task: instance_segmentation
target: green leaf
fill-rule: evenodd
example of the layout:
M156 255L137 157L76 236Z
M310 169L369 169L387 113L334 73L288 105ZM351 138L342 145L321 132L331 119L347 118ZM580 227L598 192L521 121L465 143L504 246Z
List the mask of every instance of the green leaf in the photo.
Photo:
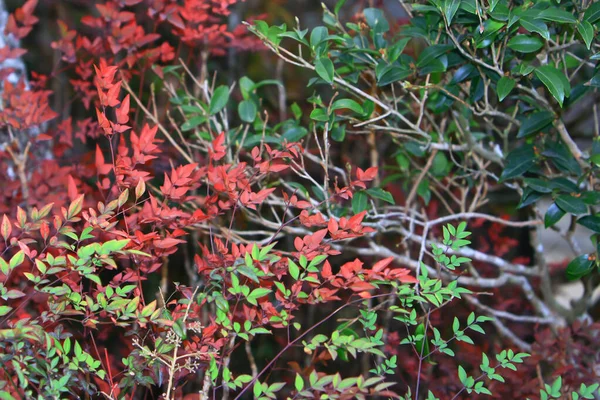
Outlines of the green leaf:
M99 251L97 252L100 254L107 254L120 251L127 246L127 244L131 241L128 239L123 239L121 240L111 240L106 242L102 244Z
M256 288L247 296L255 299L267 296L268 295L271 293L271 290L267 288Z
M361 105L357 102L351 99L339 99L334 102L331 108L332 112L333 111L340 109L349 109L355 112L356 113L361 114L363 113L363 109Z
M542 21L526 17L524 17L519 20L519 22L523 28L530 32L534 32L540 34L545 40L550 40L550 34L547 25Z
M293 126L282 134L281 138L286 140L289 142L298 142L308 134L308 132L306 128L297 126Z
M0 307L0 316L4 316L8 314L13 308L9 306L3 305L1 306Z
M555 200L556 204L562 209L567 212L576 215L585 214L587 211L587 207L585 203L580 198L572 197L574 196L564 194L559 196Z
M508 77L504 76L498 81L497 86L497 93L499 101L502 102L510 93L514 87L516 82L512 79Z
M460 83L479 74L476 67L472 64L466 64L457 69L452 79L452 82L456 83Z
M229 99L229 87L224 85L220 85L222 86L217 87L214 92L211 98L209 106L209 112L211 116L219 112L226 106Z
M359 191L354 194L352 200L352 211L356 214L357 214L367 209L368 196L367 195L365 191Z
M454 17L459 8L461 1L462 0L444 0L443 5L443 11L447 21L448 26L449 25L451 24Z
M525 178L524 181L527 187L537 192L544 193L548 193L552 192L552 188L549 182L545 180L536 178Z
M412 75L413 71L412 70L394 65L388 69L378 78L377 83L378 81L378 86L382 87L394 82L402 80L411 75Z
M10 270L14 269L22 264L25 258L25 254L24 254L23 250L20 250L12 256L9 262Z
M437 177L446 175L450 164L447 157L443 152L438 152L434 157L431 169L432 174Z
M244 99L247 100L252 92L255 85L254 81L253 81L249 78L245 76L241 78L240 79L239 83L240 89L240 90Z
M326 110L322 108L316 108L311 112L310 117L312 119L316 121L325 122L329 120L329 116Z
M404 38L400 39L392 45L387 49L387 59L389 63L394 63L402 53L404 49L408 43L411 39L410 37L406 37L408 38Z
M584 41L588 50L592 49L591 48L591 43L594 37L594 29L590 22L584 20L577 25L577 29L579 33Z
M535 154L531 145L524 145L519 147L518 147L508 154L505 167L500 178L500 181L504 181L522 175L535 165Z
M304 386L304 381L302 377L298 374L296 374L295 381L295 389L299 392L303 390Z
M363 10L363 14L367 23L371 29L373 29L378 33L383 33L389 31L389 24L384 15L382 10L375 8L367 8Z
M371 197L382 200L386 202L391 204L395 204L392 194L380 188L374 187L376 188L370 188L365 191L371 196Z
M315 65L315 69L318 75L324 80L329 83L333 83L334 75L334 66L332 62L329 58L323 57L317 60Z
M237 267L238 272L243 275L255 282L259 284L259 280L254 269L244 265Z
M600 20L600 2L592 2L592 3L585 11L583 19L593 25L596 21Z
M253 100L245 100L240 102L238 106L238 112L241 119L245 122L250 123L254 122L255 118L256 118L257 108Z
M522 122L518 132L517 138L522 138L528 136L532 134L537 133L551 124L554 118L551 112L546 111L542 111L531 114L524 120Z
M186 329L185 322L183 318L178 318L174 323L172 327L173 331L182 339L186 339L187 335L186 334Z
M466 386L467 376L466 372L463 367L459 365L458 368L458 376L461 383Z
M9 265L4 259L0 257L0 270L4 275L8 275L10 271Z
M546 228L548 228L556 224L565 214L565 212L561 209L554 203L552 203L548 209L544 217L544 224Z
M315 49L317 45L323 41L328 35L328 31L326 27L320 26L314 28L311 32L310 40L310 44L313 49Z
M343 6L346 2L348 0L338 0L334 8L334 12L336 16L340 13L339 12ZM299 389L299 391L301 390L303 389Z
M543 47L543 42L539 37L530 35L517 35L508 41L507 46L512 49L519 52L524 53L530 53L538 51L539 49Z
M558 102L562 108L565 96L569 97L570 91L568 91L564 84L566 78L562 72L553 67L549 65L545 65L535 69L534 73L542 82L548 89L553 96Z
M345 126L346 125L339 125L334 127L331 131L331 138L335 141L340 142L344 141L346 133Z
M591 271L593 264L593 260L591 260L589 254L582 254L571 261L568 265L566 271L567 276L569 280L573 280L578 279L586 275Z
M572 13L566 11L558 8L552 7L537 13L536 17L545 20L553 22L562 23L569 23L569 24L577 22L577 20Z
M438 45L433 45L426 48L422 51L418 59L417 63L417 67L422 67L434 60L436 60L443 54L449 51L455 47L451 45L437 44Z
M583 226L595 232L600 233L600 216L594 215L588 215L579 219L577 222L578 223Z
M288 259L288 270L291 276L296 280L297 280L299 276L300 270L297 264L295 263L290 259Z

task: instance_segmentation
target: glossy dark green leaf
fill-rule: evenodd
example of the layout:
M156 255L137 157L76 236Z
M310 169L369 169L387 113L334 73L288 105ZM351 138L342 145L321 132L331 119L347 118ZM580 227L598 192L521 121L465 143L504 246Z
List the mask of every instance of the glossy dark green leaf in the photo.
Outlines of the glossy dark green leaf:
M594 37L594 29L590 22L584 20L577 25L577 29L579 33L584 41L588 50L592 49L591 48L591 43Z
M477 6L475 0L462 0L461 3L460 8L473 15L477 14Z
M365 191L361 191L354 193L354 194L352 198L352 209L353 213L357 214L367 209L368 200L368 196Z
M550 8L543 10L537 14L537 18L542 19L548 21L560 23L565 24L565 23L572 24L577 22L576 17L571 13L560 8L550 7Z
M185 322L183 318L180 318L175 321L174 322L172 326L173 331L182 339L186 339L187 338L186 331L186 326Z
M600 191L584 191L583 193L582 191L580 198L583 200L585 204L593 206L600 205Z
M587 211L587 207L585 203L580 198L574 197L570 195L565 194L558 196L555 200L556 204L563 210L567 212L572 214L577 215L585 214Z
M448 25L450 25L459 8L461 1L459 0L444 0L443 3L443 11L447 21Z
M594 215L588 215L578 219L577 223L595 232L600 233L600 216Z
M563 78L564 74L557 69L549 65L546 65L539 67L534 71L535 75L539 78L553 96L557 101L562 108L565 96L568 96L569 93L566 93L566 89L563 83Z
M395 204L392 194L380 188L374 187L375 188L370 188L366 190L367 194L373 198L379 199L391 204Z
M524 178L524 181L525 185L535 191L542 193L548 193L552 192L552 188L549 182L545 180L537 178Z
M323 122L325 122L329 120L329 116L326 110L322 108L316 108L312 112L311 111L310 118L316 121Z
M552 203L548 209L544 217L544 224L546 228L548 228L556 224L566 213L554 203Z
M523 28L530 32L534 32L540 34L544 39L549 40L550 38L550 33L546 24L542 21L527 17L524 17L519 20L519 22Z
M589 7L586 10L584 14L584 18L583 19L591 24L593 24L600 20L600 2L595 1L591 3Z
M399 57L408 43L411 39L412 38L405 38L400 39L396 42L388 47L387 54L387 59L389 63L394 63Z
M223 85L216 88L211 98L209 106L209 112L211 116L219 112L226 106L229 99L229 87Z
M552 113L545 111L537 112L530 115L525 119L521 123L518 133L517 138L522 138L539 132L547 127L551 124L554 119Z
M339 125L334 127L331 131L331 136L332 140L339 142L343 142L345 138L346 132L346 126L344 125Z
M573 280L578 279L588 274L592 269L594 261L591 258L589 254L582 254L571 261L568 265L566 271L567 276L569 280Z
M476 67L472 64L466 64L457 69L452 79L452 82L456 83L460 83L470 78L479 74Z
M508 47L516 51L523 53L531 53L537 51L543 47L543 43L541 39L537 36L531 35L517 35L510 39L507 44Z
M522 197L517 207L519 209L523 208L535 203L536 202L543 197L543 193L537 192L527 187L524 188Z
M515 85L515 81L508 77L504 76L498 81L497 86L497 92L498 98L500 102L504 100L510 93L514 87Z
M542 155L548 157L557 168L562 172L572 173L578 175L582 173L581 167L569 150L562 141L550 141L546 143L546 148L542 151Z
M447 69L447 57L444 55L442 55L437 58L430 61L425 65L419 68L419 76L423 76L436 73L445 72Z
M579 189L575 183L568 179L563 177L559 177L550 180L549 183L553 189L561 190L561 191L569 193L574 192L575 192Z
M504 181L522 175L535 165L535 154L531 145L525 145L518 147L508 154L506 161L506 165L499 180Z
M451 45L438 44L434 45L428 47L423 50L419 57L417 61L417 67L422 67L441 56L443 54L453 49L455 47Z
M355 100L349 99L340 99L333 102L331 109L333 111L341 109L349 109L353 111L358 114L362 114L363 113L363 109L361 105L357 102Z
M293 126L282 134L282 139L284 139L288 141L289 142L297 142L303 138L308 134L308 132L306 128L297 126Z
M382 87L406 78L413 73L411 70L396 66L393 66L385 71L378 80L378 86Z

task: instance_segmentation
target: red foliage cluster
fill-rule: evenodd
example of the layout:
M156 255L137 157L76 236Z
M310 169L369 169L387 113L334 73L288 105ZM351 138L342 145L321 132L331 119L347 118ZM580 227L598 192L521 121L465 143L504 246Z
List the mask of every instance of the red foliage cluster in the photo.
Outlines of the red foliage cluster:
M255 210L277 190L263 186L270 175L285 173L291 160L298 158L303 149L298 143L285 143L278 149L265 144L248 151L249 163L225 158L229 149L224 132L215 135L207 154L198 154L198 162L172 166L154 192L148 189L149 182L155 180L157 167L169 157L158 135L158 127L145 124L139 130L131 118L132 93L123 96L123 78L144 77L150 65L161 76L159 64L174 60L177 52L158 32L165 23L182 45L200 47L218 55L227 47L255 48L258 44L237 30L228 33L223 18L234 1L173 1L107 1L95 4L99 17L86 16L80 21L94 33L87 35L69 29L65 23L59 22L61 38L52 44L75 75L69 80L81 103L88 109L94 104L95 114L75 121L69 116L47 132L54 137L54 159L35 164L31 158L28 181L5 177L1 249L11 266L1 265L7 305L1 322L3 328L16 329L21 321L32 321L26 329L32 347L42 354L49 352L48 345L60 346L60 334L44 344L43 334L65 329L67 321L75 321L69 333L109 372L106 380L94 378L99 390L116 394L132 385L119 356L135 350L130 342L117 351L109 348L110 338L122 335L118 328L132 326L115 311L97 311L75 305L72 296L86 296L90 305L129 285L127 311L138 316L136 328L137 336L158 335L172 327L177 318L184 314L193 316L192 320L207 320L200 333L183 342L182 353L205 354L196 361L205 363L228 342L220 329L224 322L203 313L204 302L188 308L175 300L166 302L174 320L160 319L149 325L147 318L157 302L145 302L141 283L164 265L167 256L174 254L190 232L206 224L221 225L220 217L241 207ZM252 261L260 276L249 275L244 284L254 289L273 288L275 297L260 296L254 304L240 303L228 312L232 321L249 321L252 327L286 327L293 318L292 312L304 304L331 302L356 293L367 299L377 280L392 279L402 282L415 282L406 269L390 267L390 258L368 269L358 259L344 264L336 274L327 261L320 273L311 272L302 280L290 275L287 256L274 261ZM372 231L361 224L364 214L324 222L322 214L312 213L312 203L281 193L289 207L303 210L298 221L308 228L318 225L324 228L295 240L296 256L309 260L338 252L331 247L334 241L363 235ZM38 76L30 91L24 83L4 86L1 127L17 132L45 124L59 116L49 106L50 91L43 89L51 77ZM200 244L203 254L195 256L197 272L207 279L219 274L227 285L233 285L228 270L249 256L252 246L226 242L212 236L210 246ZM10 18L9 31L21 39L37 20L32 14L37 2L29 1ZM83 269L90 243L123 243L113 258L99 256L88 269ZM330 201L349 199L354 188L361 188L377 174L376 169L358 170L356 180L348 187L338 188ZM77 154L71 150L76 146L78 141L98 140L94 152ZM154 30L148 33L138 18L140 7L145 6ZM148 367L136 379L149 373L159 383L158 371ZM289 291L279 284L284 279L297 279ZM178 285L180 296L190 297L193 289ZM3 166L3 174L18 160L6 157ZM23 54L19 49L9 49L2 56L13 57ZM65 155L78 158L62 165ZM15 144L12 155L21 149ZM228 302L237 297L228 295Z
M241 153L241 159L232 158L226 132L212 132L207 151L196 151L193 160L178 161L160 138L159 126L140 122L131 114L145 103L128 84L138 79L140 92L145 90L144 81L152 73L164 78L162 67L183 56L192 62L208 54L223 55L227 49L257 49L261 44L239 27L229 32L225 19L236 0L108 0L94 3L96 16L84 15L80 32L59 21L60 38L51 44L59 53L66 69L44 76L33 74L33 83L3 84L0 129L16 137L20 132L54 123L39 139L53 138L53 160L39 160L13 139L0 154L0 172L4 190L0 193L0 212L4 214L0 227L0 278L3 283L0 330L18 329L41 358L70 334L79 341L81 347L99 361L107 379L94 378L97 388L115 396L148 383L145 377L160 386L167 367L149 365L130 340L116 346L113 339L129 334L153 340L173 331L183 316L194 334L184 339L180 354L194 356L201 369L220 357L229 340L223 329L227 323L250 324L249 329L284 328L295 322L293 312L305 305L370 298L379 281L416 283L407 269L394 266L390 257L368 266L359 259L349 260L337 268L324 258L339 254L335 242L371 234L375 229L364 225L365 212L343 217L325 216L316 210L319 204L267 185L273 177L285 174L304 151L300 143L283 143L277 147L264 143ZM157 310L156 301L144 298L144 283L167 265L169 259L200 233L204 233L191 270L201 281L218 280L223 286L221 303L206 296L200 302L186 303L179 300L192 298L195 289L176 284L178 298L164 300L172 318L150 318ZM270 250L279 231L261 245L237 244L227 233L239 209L256 210L276 195L294 216L281 225L297 224L311 233L294 237L292 252L272 250L273 258L257 259L255 251ZM559 364L569 357L585 355L586 348L598 346L597 337L577 325L554 336L548 331L538 332L535 365L543 359ZM61 73L69 74L69 83L86 112L57 121L58 113L49 106L52 93L45 87ZM30 0L9 17L6 32L18 39L26 37L38 20L33 14L38 1ZM344 203L378 176L377 168L355 169L355 178L346 186L336 186L333 195L325 201ZM449 359L434 367L443 372L423 377L439 394L456 392L456 361ZM490 230L490 242L480 243L502 257L517 242L495 228ZM91 310L89 303L99 304L126 286L122 301L104 309ZM488 351L493 345L480 342L476 352L465 347L463 360L477 365L481 351ZM399 355L400 336L392 331L387 337L387 352ZM24 50L6 47L0 50L0 61L24 55ZM569 384L578 381L585 370L561 369ZM206 312L209 300L223 306L226 319ZM241 301L236 287L245 286L250 293L259 293L249 301ZM405 357L403 369L407 375L415 373L414 357ZM119 249L109 254L89 245L108 243ZM0 376L18 386L18 376L2 371ZM324 349L314 360L327 361L332 357ZM189 373L181 368L175 378L180 384ZM504 302L506 308L523 306L516 300ZM92 152L80 151L88 141L94 144ZM242 281L230 272L235 269L244 270ZM11 69L0 70L0 79L6 79ZM308 264L294 270L294 259ZM500 385L493 391L510 397ZM121 318L121 309L127 310L130 320ZM2 351L17 353L20 349L8 347ZM131 354L134 359L125 364L123 357ZM523 392L536 392L532 383ZM434 203L427 211L437 214ZM431 376L444 376L434 382ZM212 232L224 233L220 239Z

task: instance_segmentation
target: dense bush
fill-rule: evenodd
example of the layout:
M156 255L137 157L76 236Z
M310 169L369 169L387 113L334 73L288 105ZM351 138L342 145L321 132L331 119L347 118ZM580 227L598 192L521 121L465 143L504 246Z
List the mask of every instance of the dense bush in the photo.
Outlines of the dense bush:
M268 14L238 25L238 0L105 0L73 7L56 2L62 19L52 24L54 64L30 62L49 51L31 40L42 17L36 0L28 0L6 18L0 73L2 79L0 177L3 183L0 231L0 392L3 398L168 398L347 399L360 398L452 399L491 396L509 398L597 398L600 369L600 326L592 316L594 288L600 283L596 247L600 226L598 186L600 159L598 111L600 2L587 1L431 0L399 3L400 12L343 0L323 9L323 25L306 29L300 19L287 24ZM540 238L546 228L557 230L577 254L566 266L550 264ZM556 300L555 285L564 278L583 281L584 295L566 307ZM577 138L565 115L580 108L590 116L589 146ZM221 71L228 60L244 60L259 53L255 75ZM590 229L590 243L583 243L574 235L578 225ZM566 231L556 227L561 218L570 220ZM277 79L263 76L259 70L276 71ZM303 78L309 92L294 87Z

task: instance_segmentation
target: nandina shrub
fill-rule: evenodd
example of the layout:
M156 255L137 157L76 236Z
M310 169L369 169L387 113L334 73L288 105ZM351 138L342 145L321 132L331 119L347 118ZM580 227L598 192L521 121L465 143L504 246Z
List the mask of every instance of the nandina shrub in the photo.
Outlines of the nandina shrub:
M490 4L449 1L404 5L412 21L388 21L381 9L367 8L347 21L341 19L345 1L324 12L324 25L309 31L255 20L254 27L228 29L224 22L236 1L132 1L95 2L79 25L59 22L59 37L52 43L62 60L48 75L11 83L13 70L4 69L2 127L7 136L2 169L8 189L3 192L1 317L2 393L5 398L139 398L158 395L168 398L453 398L493 395L513 398L579 396L590 399L597 390L597 325L572 319L570 314L587 313L589 294L569 311L554 301L550 273L535 235L531 239L535 253L524 258L510 252L518 243L505 228L542 230L569 214L573 222L566 236L570 239L577 223L596 231L595 215L587 209L595 205L595 147L584 154L570 135L561 113L597 85L593 37L600 14L596 4L539 4L501 1ZM231 88L210 73L210 62L235 49L262 51L268 48L291 66L311 71L315 95L276 113L268 112L265 86L276 86L279 107L287 107L282 83L241 77ZM510 215L483 213L491 189L515 190L533 218L519 221ZM7 34L21 40L34 28L36 1L28 1L8 19ZM74 96L72 114L50 108L50 81L67 79ZM589 291L596 281L595 254L578 256L566 269L571 278L583 278ZM542 222L537 202L548 193L553 203ZM5 60L21 56L24 51L15 46L4 51ZM469 228L487 227L471 244ZM52 158L40 152L48 139L52 144ZM531 55L544 46L549 54Z

